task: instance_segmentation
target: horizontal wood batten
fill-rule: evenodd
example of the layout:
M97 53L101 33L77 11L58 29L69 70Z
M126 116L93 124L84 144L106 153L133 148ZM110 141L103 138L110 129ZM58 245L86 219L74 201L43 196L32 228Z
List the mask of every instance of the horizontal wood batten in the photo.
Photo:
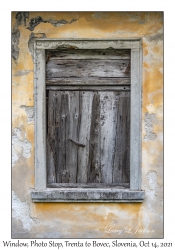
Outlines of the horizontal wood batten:
M49 50L46 53L47 63L49 60L62 59L95 59L102 60L111 59L109 60L118 59L130 59L130 50L127 50L105 49L65 49L60 49L55 51Z
M47 187L50 188L100 188L104 189L109 188L121 188L119 189L125 188L129 188L129 183L112 184L98 183L80 184L82 183L51 183L53 184L48 184Z
M144 198L144 191L131 191L128 189L108 188L104 189L96 188L83 189L73 188L62 188L58 189L50 188L52 189L47 188L46 190L42 191L32 191L31 196L32 200L35 202L87 202L128 202L142 202Z
M75 78L71 77L73 78L58 78L46 79L46 85L53 85L51 86L60 85L58 86L65 85L109 85L107 86L116 85L130 85L130 78L97 78L93 77L89 78Z
M79 78L86 77L130 77L130 70L129 64L130 66L130 61L129 59L121 60L100 60L102 61L96 60L72 60L68 59L64 60L57 59L49 61L46 65L46 78L50 79L51 78L64 77L68 78L69 77L75 77Z
M60 90L64 91L68 90L77 91L87 91L85 90L90 91L130 91L130 86L110 86L110 89L109 86L80 86L82 87L74 86L46 86L46 89L49 90Z

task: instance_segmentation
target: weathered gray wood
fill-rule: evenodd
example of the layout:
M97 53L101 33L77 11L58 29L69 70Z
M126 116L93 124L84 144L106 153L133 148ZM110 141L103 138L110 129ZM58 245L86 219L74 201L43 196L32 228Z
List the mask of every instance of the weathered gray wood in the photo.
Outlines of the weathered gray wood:
M73 86L47 86L46 89L49 90L60 90L64 91L68 90L73 91L123 91L121 92L126 91L130 91L130 86L110 86L110 88L107 86L75 86L77 87Z
M61 126L60 130L61 138L61 154L62 160L60 164L59 163L59 168L62 164L63 169L62 176L62 183L66 183L69 182L70 171L68 167L67 166L67 162L69 162L69 159L67 159L69 156L69 149L68 145L69 141L68 142L69 136L69 122L70 124L69 117L69 109L68 98L68 94L64 93L61 96Z
M113 182L116 183L128 183L130 178L130 172L129 168L130 164L129 158L130 140L130 93L122 93L121 94L116 96L116 125L115 146L114 160L113 167Z
M92 183L96 182L111 183L129 183L129 122L130 124L129 115L130 109L129 92L123 92L101 91L97 92L87 91L67 91L64 93L61 91L49 91L48 127L48 135L50 143L56 156L52 158L52 150L48 156L47 156L50 161L54 161L55 170L57 174L57 183Z
M88 184L80 183L51 183L46 186L49 188L101 188L105 189L106 188L111 188L109 187L114 188L119 187L120 189L129 188L129 183L118 183L120 184L112 183L86 183Z
M48 184L56 182L56 170L54 158L55 157L55 153L50 144L49 138L47 138L47 146L46 144L47 152L47 182Z
M66 94L68 95L69 101L69 109L70 123L68 124L69 128L69 136L68 140L69 146L69 156L68 154L69 159L68 166L70 170L70 177L69 182L72 183L76 183L77 181L77 172L78 158L77 160L78 145L74 142L72 141L77 141L78 143L79 139L78 137L79 135L79 122L80 110L79 105L80 107L80 102L79 91L67 91Z
M112 181L113 155L115 150L114 146L115 146L116 127L115 124L116 120L114 116L115 114L115 92L106 91L108 92L103 91L105 92L100 92L100 102L101 110L100 114L101 132L101 162L102 182L105 183L112 183Z
M102 189L98 188L82 188L84 189L76 188L58 188L60 189L53 188L49 188L42 192L43 191L33 191L32 194L32 200L35 202L88 202L138 202L142 202L145 196L145 195L144 191L132 191L128 189L114 188L109 187L111 188Z
M93 92L91 91L82 91L80 92L81 100L81 122L79 130L79 141L86 145L84 146L86 147L78 147L78 162L77 181L79 183L86 183L88 182L87 169L89 157L89 145L90 135L92 108Z
M69 140L79 146L83 147L87 146L84 144L69 138Z
M57 182L68 182L69 180L69 169L67 168L67 164L69 153L69 149L67 145L69 136L68 133L69 123L68 102L68 96L62 92L53 91L49 91L48 106L48 142L49 140L51 146L50 149L50 154L48 151L47 158L49 160L51 160L52 154L54 154L53 160L54 162L56 177Z
M126 78L121 78L105 77L95 78L97 77L89 78L75 78L72 77L68 78L56 78L46 79L46 85L49 86L49 85L52 86L58 85L63 86L61 85L68 86L75 85L77 86L82 85L86 86L91 85L105 85L109 86L114 85L130 85L130 77Z
M52 166L52 169L55 168L55 177L58 182L61 180L61 174L62 170L59 168L58 167L58 163L61 159L61 155L59 155L60 150L56 150L58 146L59 149L60 147L60 139L61 141L60 134L60 126L61 120L60 120L61 100L61 92L49 91L48 102L48 116L47 114L48 120L47 140L48 142L50 147L47 150L47 161L52 162L54 166ZM48 175L48 181L50 177Z
M122 49L119 50L115 49L102 49L104 50L98 49L61 49L59 50L54 50L56 51L49 50L47 51L46 56L46 62L57 59L95 59L102 60L111 59L109 60L118 59L130 59L130 50Z
M92 105L91 124L90 132L89 151L89 155L88 170L87 168L88 174L88 182L92 183L97 182L101 182L101 136L100 114L100 96L99 94L95 92L93 98Z
M83 77L129 77L131 72L127 71L126 70L128 66L130 61L129 59L123 60L83 60L71 60L69 59L65 60L55 59L57 60L52 60L47 63L46 68L46 78L53 78L74 77L78 78Z

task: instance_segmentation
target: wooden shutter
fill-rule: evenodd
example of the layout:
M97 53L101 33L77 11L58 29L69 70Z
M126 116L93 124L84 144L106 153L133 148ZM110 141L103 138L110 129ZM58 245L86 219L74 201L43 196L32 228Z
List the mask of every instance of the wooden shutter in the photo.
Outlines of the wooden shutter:
M47 103L47 181L49 187L102 187L119 185L122 186L129 186L130 172L129 166L130 164L129 154L130 150L130 55L129 50L118 50L108 49L106 50L61 50L47 53L46 69Z

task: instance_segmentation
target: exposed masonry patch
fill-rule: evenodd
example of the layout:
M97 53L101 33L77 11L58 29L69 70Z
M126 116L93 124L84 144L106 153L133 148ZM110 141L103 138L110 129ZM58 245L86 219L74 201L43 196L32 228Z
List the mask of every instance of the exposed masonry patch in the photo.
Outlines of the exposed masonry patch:
M149 186L150 187L146 188L145 192L146 196L147 196L152 200L154 200L155 199L157 194L156 190L157 184L157 173L154 171L149 171L146 176L148 181Z
M12 216L13 218L18 219L22 222L23 226L24 229L30 231L30 230L34 224L34 222L32 218L30 217L30 213L29 204L28 206L27 202L21 202L15 194L13 190L12 192Z
M150 170L147 174L146 177L147 178L149 187L146 187L145 191L145 195L151 199L151 200L156 201L157 205L162 207L163 205L163 200L162 196L163 188L160 184L157 183L158 178L157 173L158 172Z
M34 121L34 107L33 106L29 106L21 105L20 107L25 109L26 115L27 113L28 121L29 123Z
M31 72L33 72L33 70L18 70L20 71L16 71L18 72L12 76L14 76L17 77L26 75L30 73Z
M145 141L146 140L154 141L155 140L157 136L156 134L152 132L153 130L153 123L155 124L157 121L156 116L153 112L152 114L146 113L145 116L144 120L145 122L145 127L146 135L144 137Z
M19 49L18 45L19 45L20 32L18 29L12 32L12 58L15 60L17 60L19 55Z
M18 25L22 25L23 23L26 27L26 19L30 18L29 17L29 12L17 12L16 16L17 24Z
M26 158L30 158L31 156L31 150L32 146L30 142L25 138L26 136L26 134L24 138L22 138L20 129L16 128L14 128L14 135L12 137L12 166L14 166L14 165L19 158L18 154L19 154L17 149L16 148L17 145L18 147L22 148L22 155Z
M157 175L156 171L149 171L146 176L149 184L149 187L152 189L156 189L157 185Z
M34 43L37 37L38 38L46 38L46 37L45 33L38 33L36 34L32 32L29 37L28 45L29 51L32 57L33 60L33 53Z
M78 20L79 19L73 19L69 22L64 19L56 20L51 19L45 20L40 16L38 16L36 17L31 19L29 25L30 26L26 28L29 29L31 31L33 31L35 27L41 23L41 22L45 23L49 23L56 27L61 26L66 24L70 24Z

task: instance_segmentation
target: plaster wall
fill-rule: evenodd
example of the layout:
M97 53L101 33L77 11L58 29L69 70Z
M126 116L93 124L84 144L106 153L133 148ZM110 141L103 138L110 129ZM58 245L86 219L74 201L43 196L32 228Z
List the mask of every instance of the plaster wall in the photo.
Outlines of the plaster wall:
M12 12L12 19L12 138L12 237L16 238L163 238L163 12L92 12ZM34 99L34 67L32 54L33 50L33 43L35 39L40 37L51 38L116 38L142 38L143 46L142 97L142 189L145 190L146 197L143 203L33 203L30 196L31 191L34 187Z

